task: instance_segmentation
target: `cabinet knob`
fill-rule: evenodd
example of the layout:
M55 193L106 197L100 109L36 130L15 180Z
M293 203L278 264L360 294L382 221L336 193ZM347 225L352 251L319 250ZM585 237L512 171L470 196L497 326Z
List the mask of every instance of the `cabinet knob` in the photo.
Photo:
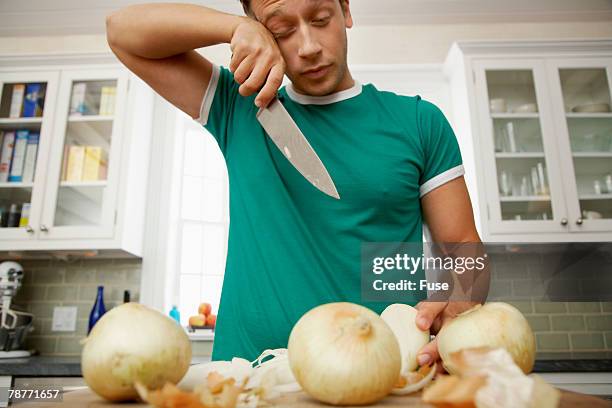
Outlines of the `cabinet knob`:
M29 224L24 227L27 233L31 234L34 233L34 230Z
M576 220L576 224L578 225L582 225L583 223L583 218L579 218Z
M565 226L566 225L568 224L568 219L566 218L562 218L561 221L561 225Z
M49 231L46 225L42 224L40 226L40 230L44 232L48 232Z

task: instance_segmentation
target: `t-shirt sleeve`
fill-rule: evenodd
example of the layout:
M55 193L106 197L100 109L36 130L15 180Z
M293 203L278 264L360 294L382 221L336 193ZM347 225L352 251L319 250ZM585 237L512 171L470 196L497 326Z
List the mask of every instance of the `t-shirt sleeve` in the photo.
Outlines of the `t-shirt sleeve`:
M200 116L195 120L213 135L222 151L225 155L225 148L227 144L228 126L230 120L239 96L238 90L239 86L234 80L233 74L226 68L213 64L213 68L212 75L202 101L200 111Z
M421 175L419 182L421 197L440 186L456 178L463 176L464 172L460 150L455 134L444 114L436 105L417 96L417 120L422 143L423 155L423 163Z

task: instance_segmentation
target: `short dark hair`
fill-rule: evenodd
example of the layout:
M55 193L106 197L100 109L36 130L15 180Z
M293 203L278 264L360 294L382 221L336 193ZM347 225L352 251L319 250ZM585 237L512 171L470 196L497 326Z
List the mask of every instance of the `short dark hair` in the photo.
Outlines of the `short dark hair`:
M241 3L244 11L245 13L246 14L250 16L251 15L250 6L250 0L240 0Z
M250 5L250 0L240 0L241 3L244 11L247 16L249 16L253 17L252 10L251 12ZM340 3L342 3L342 0L340 0Z

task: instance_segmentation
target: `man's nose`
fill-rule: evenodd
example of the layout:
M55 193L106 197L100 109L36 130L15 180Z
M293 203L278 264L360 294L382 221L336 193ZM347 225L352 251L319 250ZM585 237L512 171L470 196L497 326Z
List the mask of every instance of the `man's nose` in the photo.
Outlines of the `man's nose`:
M310 58L320 53L322 49L321 45L316 36L309 27L302 27L300 35L300 45L298 51L299 57L304 58Z

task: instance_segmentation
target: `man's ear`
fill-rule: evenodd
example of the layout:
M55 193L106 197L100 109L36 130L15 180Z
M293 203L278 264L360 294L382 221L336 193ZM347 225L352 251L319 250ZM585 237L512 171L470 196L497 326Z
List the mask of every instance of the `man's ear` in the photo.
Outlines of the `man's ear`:
M345 27L348 28L352 28L353 24L353 21L351 13L350 8L349 0L340 0L340 4L342 9L345 21Z

